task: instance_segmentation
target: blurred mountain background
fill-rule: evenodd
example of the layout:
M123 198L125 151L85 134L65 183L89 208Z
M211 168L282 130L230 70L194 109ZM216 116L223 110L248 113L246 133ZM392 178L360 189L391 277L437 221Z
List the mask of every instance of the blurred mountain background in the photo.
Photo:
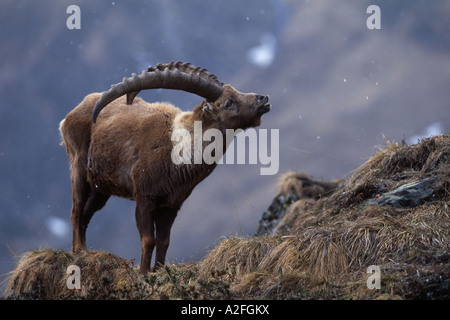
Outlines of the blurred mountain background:
M108 90L110 85L159 62L186 61L205 68L243 92L256 92L270 95L273 110L263 116L261 128L279 130L279 173L271 176L260 175L260 165L219 165L213 174L200 184L184 204L174 224L168 255L169 262L182 262L200 258L223 237L254 235L261 215L275 196L277 179L289 170L304 172L318 179L332 179L345 177L372 155L387 139L412 144L422 137L450 132L450 2L417 0L379 1L286 0L206 1L202 0L130 1L114 1L0 0L0 274L6 276L16 263L16 256L32 249L45 247L70 249L72 240L70 213L72 204L68 162L64 148L60 146L59 123L88 93ZM134 217L134 202L115 198L94 216L88 228L87 238L88 248L105 250L128 259L140 260L140 245ZM166 90L151 90L139 95L149 101L170 101L184 110L191 110L202 99L191 94ZM381 10L381 30L369 30L366 25L368 5L377 4ZM67 7L74 4L81 8L81 30L66 28Z

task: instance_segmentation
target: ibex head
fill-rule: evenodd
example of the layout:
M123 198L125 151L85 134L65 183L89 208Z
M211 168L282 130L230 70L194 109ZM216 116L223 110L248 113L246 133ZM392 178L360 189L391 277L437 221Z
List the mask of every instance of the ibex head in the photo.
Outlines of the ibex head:
M127 94L127 104L132 104L133 100L141 90L162 88L186 91L200 96L206 99L200 106L205 118L215 122L221 122L220 127L227 128L241 128L243 129L260 125L262 115L270 111L271 105L268 103L269 97L252 93L242 93L236 90L231 85L225 85L218 80L217 77L210 73L205 69L196 67L189 63L175 62L167 64L159 64L155 67L150 67L139 75L134 74L129 78L124 78L122 82L112 86L110 90L104 92L100 100L97 102L93 111L93 122L95 123L100 111L109 103L123 95Z
M229 85L224 85L222 94L218 99L213 102L204 101L203 106L203 110L210 113L210 116L214 121L221 122L223 127L235 129L239 128L244 129L259 126L261 122L261 116L271 110L271 106L268 102L270 97L251 93L241 93Z

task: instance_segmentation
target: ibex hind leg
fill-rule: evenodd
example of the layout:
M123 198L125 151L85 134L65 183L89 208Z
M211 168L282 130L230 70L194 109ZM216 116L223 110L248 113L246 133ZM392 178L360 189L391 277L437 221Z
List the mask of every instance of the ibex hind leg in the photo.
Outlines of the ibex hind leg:
M91 193L90 187L84 175L75 168L73 168L71 173L72 187L72 198L73 204L71 213L71 217L73 230L73 244L72 249L73 253L77 253L86 250L86 242L85 235L87 226L85 223L84 210L89 197L90 191Z
M110 197L110 195L108 195L95 191L90 192L90 193L84 208L83 216L83 220L84 232L85 233L88 225L92 217L95 213L96 212L103 208Z
M83 172L77 172L75 169L72 173L72 192L73 204L71 216L73 231L73 252L75 253L87 250L86 243L86 232L88 224L95 212L101 209L106 203L110 196L103 194L92 189L86 179L86 174Z

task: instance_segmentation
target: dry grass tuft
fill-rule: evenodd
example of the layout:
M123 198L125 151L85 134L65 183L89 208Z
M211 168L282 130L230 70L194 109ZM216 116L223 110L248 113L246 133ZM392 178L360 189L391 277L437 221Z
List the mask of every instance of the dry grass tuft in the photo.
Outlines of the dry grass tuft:
M403 184L433 176L438 176L439 180L434 187L436 190L436 197L448 197L450 184L450 134L423 139L420 143L410 146L404 144L390 143L360 167L356 169L341 191L336 193L331 197L334 205L340 208L362 203L363 201L395 188Z
M317 199L323 196L329 195L343 180L339 179L332 181L314 180L307 175L303 173L299 173L292 171L287 173L282 176L278 183L279 194L287 196L291 193L295 194L299 199L306 198Z
M232 280L254 271L257 270L260 263L280 241L279 237L273 236L260 236L262 237L240 238L235 237L224 240L214 249L213 249L203 261L200 268L199 273L199 278L207 278L212 274L216 272L222 272L226 273L229 279Z
M60 293L61 282L65 275L66 269L60 266L68 266L73 260L72 256L61 250L42 249L28 252L20 259L16 267L12 272L8 286L6 290L6 296L10 298L28 299L38 297L41 299L51 299L58 296Z
M315 223L305 227L297 226L296 236L291 237L270 252L261 263L260 268L268 271L275 272L281 267L296 271L307 271L318 278L338 278L347 272L358 270L373 264L380 265L389 261L399 261L411 263L420 263L429 256L442 255L448 252L450 241L450 222L447 202L440 201L435 203L422 205L409 212L396 212L373 206L367 207L358 212L351 210L334 217L316 217Z
M62 250L46 249L40 249L31 251L22 256L11 276L6 291L6 297L13 299L88 299L92 298L101 299L111 299L128 298L137 291L144 294L147 289L138 272L132 268L130 262L106 252L98 251L91 251L75 256ZM80 290L69 290L66 283L68 277L66 273L68 265L75 265L80 267L82 285Z

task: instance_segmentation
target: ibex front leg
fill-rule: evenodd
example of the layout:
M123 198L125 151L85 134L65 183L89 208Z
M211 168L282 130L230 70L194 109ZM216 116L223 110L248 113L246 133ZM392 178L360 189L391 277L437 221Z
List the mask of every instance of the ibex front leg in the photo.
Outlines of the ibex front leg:
M160 208L155 218L156 232L156 253L154 269L155 271L159 268L165 264L165 259L167 250L169 246L170 240L170 234L171 228L179 210L179 208Z
M143 275L150 271L150 267L153 250L155 246L154 226L156 209L154 203L152 199L148 197L136 197L136 222L140 237L142 251L141 252L141 258L140 271Z

